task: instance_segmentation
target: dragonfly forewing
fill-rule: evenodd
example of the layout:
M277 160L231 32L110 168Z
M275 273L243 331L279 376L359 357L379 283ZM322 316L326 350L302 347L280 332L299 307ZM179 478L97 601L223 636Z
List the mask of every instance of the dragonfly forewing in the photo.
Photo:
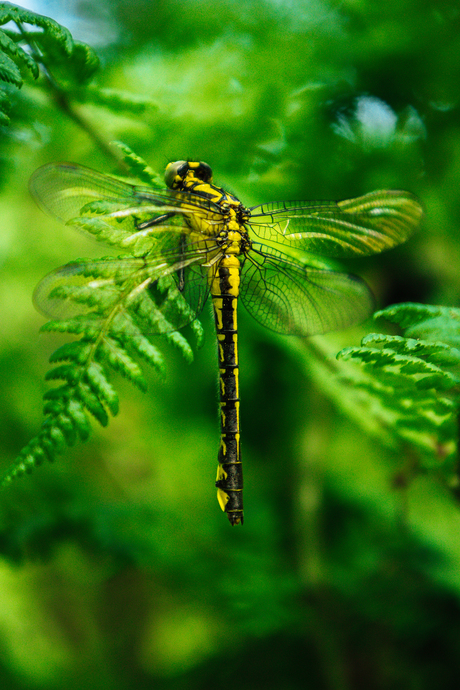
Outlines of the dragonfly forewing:
M130 244L141 226L144 238L149 235L154 243L157 234L165 230L179 233L194 225L195 230L205 230L206 237L215 234L215 224L221 217L220 210L217 205L189 193L161 190L128 183L71 163L42 165L32 176L29 185L31 193L42 210L63 223L72 225L84 233L110 244L122 247ZM147 249L153 249L153 243Z
M416 197L407 192L392 190L385 190L370 193L356 199L334 202L317 201L272 203L251 208L250 224L255 234L261 239L320 255L339 258L349 258L355 256L366 256L390 249L407 240L419 224L422 214L422 208Z

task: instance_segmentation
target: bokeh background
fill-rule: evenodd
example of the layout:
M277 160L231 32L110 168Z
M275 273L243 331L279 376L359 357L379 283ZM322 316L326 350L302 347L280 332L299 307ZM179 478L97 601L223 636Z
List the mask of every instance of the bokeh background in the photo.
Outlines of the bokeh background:
M217 366L211 313L202 315L207 338L190 365L165 344L166 379L148 372L149 392L144 396L121 381L122 409L106 430L96 429L90 441L15 483L0 499L0 686L6 690L56 689L127 690L225 687L329 690L455 688L460 674L460 516L455 500L431 473L402 488L395 480L412 459L371 437L330 396L317 355L296 339L276 337L240 312L242 423L245 472L245 525L232 529L216 503L214 483L218 443ZM202 159L213 165L216 182L236 193L248 205L274 200L353 197L378 188L408 188L420 197L427 212L420 232L404 246L380 256L347 264L370 282L379 307L404 300L458 306L460 295L460 5L453 0L322 1L256 0L173 0L43 1L23 5L57 20L98 51L102 64L98 85L148 97L153 103L139 116L83 104L79 110L104 141L122 139L160 172L171 159ZM36 86L25 86L15 99L11 126L0 130L0 381L0 463L5 469L40 426L47 358L61 342L58 336L37 333L43 320L30 301L34 286L46 272L78 257L105 254L99 245L43 216L28 196L28 177L41 163L68 159L107 172L119 172L93 139ZM316 341L331 356L377 327L371 323Z

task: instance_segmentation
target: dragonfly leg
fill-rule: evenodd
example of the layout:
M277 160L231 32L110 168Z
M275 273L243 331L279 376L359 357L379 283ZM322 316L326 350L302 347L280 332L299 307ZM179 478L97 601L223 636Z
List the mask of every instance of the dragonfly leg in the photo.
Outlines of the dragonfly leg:
M137 224L135 228L139 231L162 223L177 214L174 212L169 212L151 219L142 223Z

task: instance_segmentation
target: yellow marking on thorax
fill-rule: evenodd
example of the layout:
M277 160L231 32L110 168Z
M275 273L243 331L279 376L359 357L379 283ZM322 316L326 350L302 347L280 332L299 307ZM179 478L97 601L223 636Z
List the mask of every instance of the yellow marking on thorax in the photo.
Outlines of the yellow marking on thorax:
M196 177L194 171L190 169L182 182L184 190L192 188L194 193L206 195L206 198L215 203L220 203L224 202L234 206L240 206L241 202L226 192L224 190L209 182L205 182ZM189 167L194 167L190 164L189 162Z
M237 220L236 209L240 209L242 205L240 201L220 188L209 182L204 182L195 176L195 173L191 168L182 182L184 191L189 190L198 195L202 195L204 199L208 200L220 206L224 215L228 215L227 226L228 231L234 231L238 232L241 228ZM196 230L211 237L217 236L222 231L222 215L208 210L203 209L201 213L195 209L191 209L193 212L190 217L189 221ZM240 254L241 236L232 243L228 253ZM198 167L199 163L194 166L189 162L189 167Z

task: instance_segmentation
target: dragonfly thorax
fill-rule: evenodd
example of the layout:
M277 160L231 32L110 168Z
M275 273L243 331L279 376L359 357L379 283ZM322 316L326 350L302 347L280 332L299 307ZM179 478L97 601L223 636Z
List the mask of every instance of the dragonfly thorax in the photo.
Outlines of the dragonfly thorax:
M244 253L245 249L247 245L248 241L247 233L243 232L239 229L233 229L225 233L225 237L222 243L226 255L238 255Z
M168 187L175 190L190 192L207 200L219 205L221 213L225 215L231 215L233 210L240 224L246 222L249 217L250 213L243 205L238 198L212 183L212 168L205 162L177 161L168 164L165 171L165 181Z

